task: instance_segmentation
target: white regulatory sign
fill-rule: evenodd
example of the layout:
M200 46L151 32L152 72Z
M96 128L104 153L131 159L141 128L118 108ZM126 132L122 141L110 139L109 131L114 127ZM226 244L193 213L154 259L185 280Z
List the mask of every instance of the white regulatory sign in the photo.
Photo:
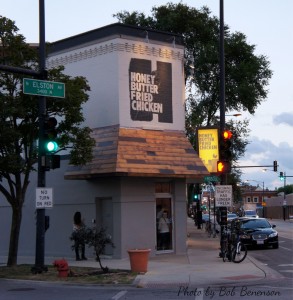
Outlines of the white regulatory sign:
M36 188L36 209L51 208L53 207L53 189L51 188Z
M215 188L215 194L216 206L218 207L222 206L227 207L232 206L232 185L216 185Z

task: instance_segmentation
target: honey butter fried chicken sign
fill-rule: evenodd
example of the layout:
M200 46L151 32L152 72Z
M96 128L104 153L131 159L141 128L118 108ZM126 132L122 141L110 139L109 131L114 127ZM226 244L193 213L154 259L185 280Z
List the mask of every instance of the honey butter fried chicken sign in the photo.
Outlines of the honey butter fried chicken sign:
M219 207L223 206L226 207L232 206L232 186L230 185L217 185L215 188L215 194L216 206Z
M149 60L132 58L130 62L129 71L129 83L130 109L131 119L135 121L152 121L155 113L158 117L158 122L167 123L173 123L172 104L172 65L169 63L157 61L155 70L152 70L152 62Z

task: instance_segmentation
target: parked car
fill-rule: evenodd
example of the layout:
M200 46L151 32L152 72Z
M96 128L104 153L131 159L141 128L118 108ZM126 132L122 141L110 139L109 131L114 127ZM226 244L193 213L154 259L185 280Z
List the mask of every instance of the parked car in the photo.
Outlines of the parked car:
M248 246L271 246L276 249L279 247L278 238L278 232L274 229L277 225L271 225L266 218L254 218L240 217L232 220L231 224L231 228L236 228L237 226L240 230L240 238L243 243Z
M205 222L209 221L209 214L203 214L202 217L202 223L207 223Z
M245 217L249 217L258 218L259 217L256 212L255 210L245 210L244 213L243 217L244 216Z
M238 217L237 214L233 213L228 213L227 216L228 223L231 219L232 220Z

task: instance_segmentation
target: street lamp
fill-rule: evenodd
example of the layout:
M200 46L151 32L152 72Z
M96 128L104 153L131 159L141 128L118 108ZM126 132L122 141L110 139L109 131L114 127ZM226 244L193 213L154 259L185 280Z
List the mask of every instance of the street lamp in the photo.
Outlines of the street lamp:
M264 195L264 181L252 180L246 180L246 182L252 181L255 182L262 183L262 201L263 213L263 217L265 217L265 209L264 202L265 204Z
M230 116L237 117L243 115L240 113L237 113L229 115L224 115L226 116Z

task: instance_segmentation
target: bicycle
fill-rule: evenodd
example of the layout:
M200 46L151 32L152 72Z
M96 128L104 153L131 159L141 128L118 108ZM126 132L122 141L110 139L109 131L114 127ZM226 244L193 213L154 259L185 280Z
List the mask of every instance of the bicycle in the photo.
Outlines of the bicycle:
M228 230L228 229L229 228L225 227L222 233L221 242L221 255L224 262L228 261L226 260L232 261L235 263L239 263L241 262L246 258L247 254L247 249L246 245L241 242L240 237L240 231L236 229L232 235L232 230Z

